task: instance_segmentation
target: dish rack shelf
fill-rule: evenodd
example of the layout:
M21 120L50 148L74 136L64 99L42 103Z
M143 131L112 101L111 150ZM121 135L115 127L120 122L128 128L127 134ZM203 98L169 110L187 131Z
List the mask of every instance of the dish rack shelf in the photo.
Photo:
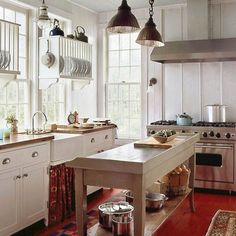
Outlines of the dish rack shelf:
M0 20L0 71L1 77L14 79L18 73L20 75L19 66L19 24L3 20Z
M52 36L44 38L39 38L39 79L69 79L73 81L85 81L90 82L92 79L92 45L87 43L72 39L60 36ZM44 63L42 59L47 52L54 54L55 60L53 65L49 66Z

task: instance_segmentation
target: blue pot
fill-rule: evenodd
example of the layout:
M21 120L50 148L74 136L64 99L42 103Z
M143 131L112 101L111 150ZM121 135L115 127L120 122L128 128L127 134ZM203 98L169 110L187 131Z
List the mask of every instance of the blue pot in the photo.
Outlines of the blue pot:
M177 117L177 125L182 125L186 126L188 125L192 125L192 118L188 115L185 113L184 113L180 115L175 116Z

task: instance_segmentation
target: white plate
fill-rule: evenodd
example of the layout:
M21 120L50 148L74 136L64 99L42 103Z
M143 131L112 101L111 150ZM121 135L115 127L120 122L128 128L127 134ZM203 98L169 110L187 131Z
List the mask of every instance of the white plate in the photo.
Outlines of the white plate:
M11 57L10 52L5 52L5 55L7 59L5 64L3 68L6 69L9 65L11 61Z
M64 59L61 55L59 58L59 72L60 74L63 70L65 65Z

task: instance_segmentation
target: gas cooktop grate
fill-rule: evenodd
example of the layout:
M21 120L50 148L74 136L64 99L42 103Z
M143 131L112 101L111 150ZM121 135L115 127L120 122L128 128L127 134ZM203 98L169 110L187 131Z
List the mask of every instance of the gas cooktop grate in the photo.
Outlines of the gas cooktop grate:
M235 128L236 126L236 122L210 122L200 121L195 123L194 123L190 126L207 127L226 127ZM151 125L177 125L176 121L174 120L161 120L153 122L152 121Z

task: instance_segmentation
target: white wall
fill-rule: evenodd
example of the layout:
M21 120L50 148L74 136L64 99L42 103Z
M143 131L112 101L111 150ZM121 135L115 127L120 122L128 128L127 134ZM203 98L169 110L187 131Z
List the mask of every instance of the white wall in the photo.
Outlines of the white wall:
M236 121L236 97L235 93L236 85L236 62L193 63L175 64L162 64L150 61L148 56L148 69L146 75L142 79L147 80L153 77L157 78L158 82L147 95L148 102L147 106L148 112L148 119L147 123L161 119L175 119L176 114L185 112L191 115L195 121L204 120L205 109L204 105L220 103L228 105L227 120L232 121ZM194 0L189 0L175 5L163 5L155 7L154 14L158 29L161 33L165 41L212 38L221 38L236 37L236 0L210 0L212 1L202 0L198 1ZM107 22L114 13L104 13L99 15L100 29L104 28ZM139 22L148 17L148 9L142 9L133 11ZM99 101L99 107L102 107L103 98L100 92ZM99 74L99 81L103 80L103 75L101 71ZM99 57L102 58L101 47ZM103 39L99 36L99 43ZM199 3L197 7L193 4ZM206 10L208 2L210 4ZM147 50L150 54L151 49Z
M73 31L77 25L83 26L89 39L89 43L93 44L93 77L94 81L92 81L90 85L86 86L83 90L74 90L72 93L72 97L68 103L72 110L76 108L79 112L80 116L97 117L97 30L98 26L97 21L98 15L90 10L82 8L79 6L73 4L68 1L63 1L47 0L46 3L48 6L49 12L53 14L58 15L71 21L73 27L70 29L70 33L73 33ZM26 7L30 7L34 10L37 9L41 5L41 1L29 0L21 0L17 2L24 3Z
M213 63L197 63L175 64L164 65L163 82L164 86L163 87L164 111L161 118L166 119L175 119L175 115L179 113L186 112L194 118L194 121L204 120L205 114L205 110L204 106L210 104L228 104L227 121L236 121L236 97L235 93L236 83L235 74L236 62L215 62ZM221 38L236 37L236 1L211 1L209 8L209 23L208 21L209 29L208 33L211 38ZM164 18L168 17L169 21L174 23L172 23L175 33L164 30L164 36L168 41L180 39L180 35L184 35L186 31L186 24L189 28L189 22L184 22L189 18L183 18L179 12L179 8L172 9L173 13L171 17L168 10L163 10L162 13ZM188 39L192 39L193 31L188 37ZM203 38L201 32L199 32L199 39ZM192 25L192 29L196 28L193 21ZM195 33L195 40L197 34Z

